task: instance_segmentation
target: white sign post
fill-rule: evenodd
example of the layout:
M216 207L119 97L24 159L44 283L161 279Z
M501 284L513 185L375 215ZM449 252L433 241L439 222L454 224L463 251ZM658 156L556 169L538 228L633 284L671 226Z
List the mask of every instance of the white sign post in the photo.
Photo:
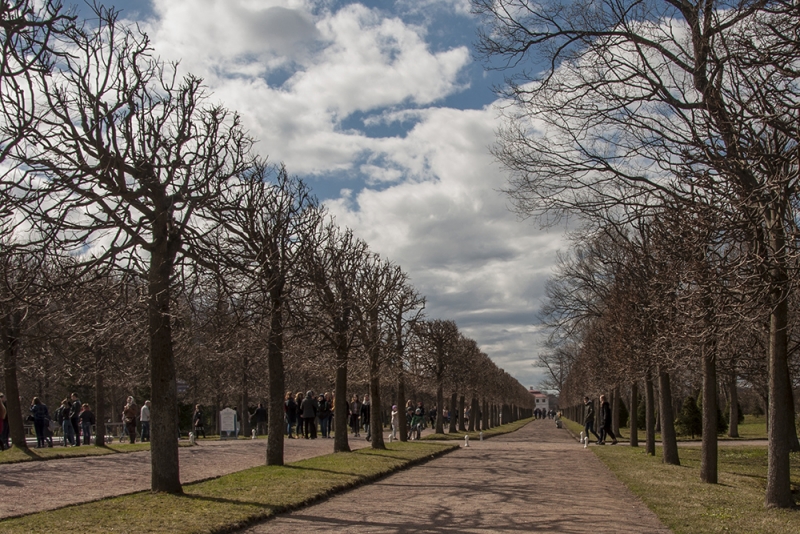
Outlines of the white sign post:
M236 411L230 408L226 408L220 411L219 416L220 439L236 439L236 426L237 424Z

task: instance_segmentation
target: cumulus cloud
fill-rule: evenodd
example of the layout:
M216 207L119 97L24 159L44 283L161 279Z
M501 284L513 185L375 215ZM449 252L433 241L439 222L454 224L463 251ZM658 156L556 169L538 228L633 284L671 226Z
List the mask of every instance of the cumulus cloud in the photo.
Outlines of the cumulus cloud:
M339 223L350 227L376 251L401 265L428 300L427 311L431 318L451 319L502 367L527 385L537 385L540 371L532 367L541 333L536 325L536 313L555 250L562 245L558 234L542 233L515 218L500 191L506 180L487 149L494 141L497 112L490 107L467 110L442 107L444 99L469 89L470 54L467 44L431 45L430 20L444 16L467 18L469 0L403 0L392 4L393 13L355 3L280 0L153 0L154 16L144 24L159 54L166 59L181 59L181 68L204 78L215 99L240 112L252 134L260 140L259 152L286 163L291 172L314 180L338 179L340 196L326 201Z
M454 319L465 334L475 339L497 364L528 385L538 385L541 370L533 367L542 338L536 315L556 250L562 246L560 232L544 233L520 221L507 208L505 198L499 190L505 183L505 177L488 150L494 139L496 112L490 108L482 110L428 109L419 123L402 139L385 140L383 156L404 171L405 181L380 190L366 188L357 194L329 202L329 206L339 222L352 228L378 252L400 264L411 276L416 287L428 297L427 311L430 317Z

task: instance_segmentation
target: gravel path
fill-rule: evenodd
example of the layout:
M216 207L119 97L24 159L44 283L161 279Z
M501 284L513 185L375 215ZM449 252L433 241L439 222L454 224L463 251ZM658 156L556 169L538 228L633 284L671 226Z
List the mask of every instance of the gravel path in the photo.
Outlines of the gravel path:
M27 462L0 466L0 486L3 490L3 497L0 501L0 518L26 514L107 497L148 490L150 486L150 451L132 453ZM222 475L265 464L266 458L266 439L248 440L241 439L235 441L201 440L196 447L180 447L179 456L182 484ZM288 463L333 452L333 439L318 439L312 440L294 439L285 441L284 461ZM366 447L369 443L363 438L351 438L350 443L351 450Z
M599 531L622 533L666 533L670 532L640 500L628 491L591 452L582 448L565 429L557 429L551 420L538 420L516 432L481 442L472 440L469 447L362 487L331 498L321 503L265 522L245 531L249 534L300 532L408 533L541 532L593 533Z

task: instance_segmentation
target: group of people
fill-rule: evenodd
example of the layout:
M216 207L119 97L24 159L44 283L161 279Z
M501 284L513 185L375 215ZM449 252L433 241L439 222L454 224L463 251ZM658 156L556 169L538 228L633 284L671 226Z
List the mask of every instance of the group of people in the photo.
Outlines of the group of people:
M535 408L534 411L534 418L537 419L545 419L543 418L554 419L556 416L556 411L553 409L548 410L543 408Z
M323 438L331 438L333 416L335 407L332 395L328 392L315 395L313 391L309 390L304 395L301 391L296 393L286 392L284 403L284 410L286 430L286 435L290 438L316 439L318 435L318 427Z
M89 445L91 441L92 427L95 423L95 416L88 403L82 403L76 393L72 393L70 397L63 399L60 406L55 413L55 420L62 430L62 444L65 446L81 446L81 436L83 436L83 445ZM52 444L52 438L47 442ZM34 398L34 402L38 399Z
M29 409L30 413L29 419L33 424L37 440L36 448L53 447L54 428L62 428L62 445L67 446L77 446L90 444L92 437L92 429L96 422L96 417L88 403L82 403L76 393L72 393L69 397L62 400L52 417L47 406L38 396L33 398ZM137 421L141 421L141 441L149 441L150 435L150 400L146 401L144 406L140 409L136 404L133 397L129 396L122 411L123 435L127 435L131 443L135 443L137 432ZM2 449L7 448L7 439L0 444Z
M612 440L611 445L616 445L618 441L612 429L612 417L610 405L606 399L605 395L600 395L599 399L600 403L600 432L599 436L594 430L595 418L594 403L588 396L584 396L584 436L588 441L590 431L597 438L595 442L599 445L606 445L606 437L610 436Z

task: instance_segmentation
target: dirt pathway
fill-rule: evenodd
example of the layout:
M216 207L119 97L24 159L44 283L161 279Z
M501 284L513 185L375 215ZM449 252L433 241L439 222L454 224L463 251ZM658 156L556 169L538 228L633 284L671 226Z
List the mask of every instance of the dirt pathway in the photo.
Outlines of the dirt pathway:
M670 532L642 502L628 491L590 451L584 449L563 429L557 429L551 420L540 420L527 425L519 431L480 442L472 441L470 446L425 464L388 477L380 481L331 498L317 505L273 519L245 531L250 534L297 532L320 532L397 533L548 532L593 533L599 531L622 533L666 533Z

